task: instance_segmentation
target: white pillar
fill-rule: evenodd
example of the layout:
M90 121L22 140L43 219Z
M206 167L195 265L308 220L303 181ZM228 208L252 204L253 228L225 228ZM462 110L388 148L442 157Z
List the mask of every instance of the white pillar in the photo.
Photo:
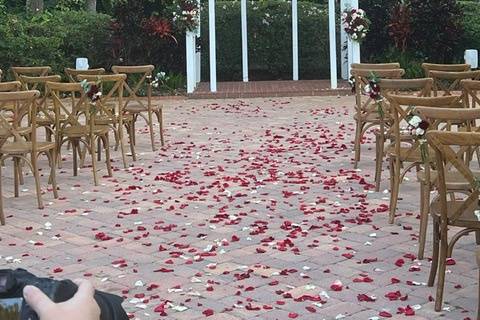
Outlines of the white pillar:
M330 54L330 63L331 85L331 89L336 89L338 84L337 83L337 59L336 36L336 27L335 0L329 0L329 32Z
M196 33L188 31L186 33L186 54L187 88L187 93L192 93L195 89L197 81L197 68L196 64L197 60L195 52L196 51L195 47L195 43Z
M209 49L210 71L210 92L217 92L216 66L216 44L215 9L215 0L209 0Z
M342 18L340 18L340 32L341 40L340 38L341 52L341 73L342 79L349 79L349 72L348 49L348 37L344 29L342 22ZM341 0L340 5L340 17L348 6L351 6L350 1L351 0Z
M247 28L247 0L241 0L241 17L242 39L242 71L243 79L244 83L249 81L248 76L248 48L247 35L248 37Z
M348 75L350 75L351 65L353 63L360 63L361 59L360 58L360 45L358 41L352 41L349 36L348 41ZM351 9L358 9L358 0L348 0L348 3Z
M293 68L293 80L296 80L295 81L299 79L298 62L298 7L297 0L292 0L292 46Z

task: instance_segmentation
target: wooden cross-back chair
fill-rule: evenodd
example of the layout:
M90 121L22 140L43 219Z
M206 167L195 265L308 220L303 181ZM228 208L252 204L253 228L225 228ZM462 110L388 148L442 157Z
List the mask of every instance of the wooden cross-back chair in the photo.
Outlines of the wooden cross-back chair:
M464 132L480 132L480 128L475 126L476 119L480 119L480 109L452 108L416 107L415 113L430 124L430 130L439 130L449 132L459 131ZM428 219L430 200L430 192L434 189L436 180L438 176L436 168L431 166L431 162L425 162L423 170L418 172L417 177L420 183L420 196L421 202L420 209L420 224L418 258L423 260L428 223ZM446 182L449 190L458 191L468 191L468 185L464 179L454 170L450 170L446 177ZM465 161L470 162L474 149L470 149L465 152L466 156Z
M44 76L40 76L34 77L30 76L20 75L19 77L22 84L25 90L37 90L40 92L40 96L37 102L38 115L37 118L37 126L44 127L46 131L46 135L49 140L54 133L55 117L53 105L49 104L47 97L48 95L46 87L46 82L60 82L62 78L58 75Z
M480 105L480 80L463 80L459 83L463 90L463 97L465 105L465 107L475 108Z
M156 116L159 127L160 138L162 147L164 144L163 119L163 106L152 103L152 89L151 78L153 77L152 73L154 69L154 65L146 65L142 66L113 66L111 70L115 73L122 73L127 75L127 80L125 83L125 92L127 96L124 107L125 111L133 115L133 124L134 128L139 116L144 119L147 124L149 129L152 151L156 150L154 138L154 130L153 115ZM146 101L140 97L140 91L145 89Z
M384 95L388 93L398 95L413 95L419 97L430 97L433 84L433 79L429 78L413 79L384 79L386 78L380 80L379 85L381 90L381 94ZM377 192L380 190L383 160L385 153L384 146L387 139L392 139L392 132L389 132L391 121L391 117L389 113L389 105L388 100L384 99L382 102L382 108L384 111L384 120L379 123L380 128L376 133L376 158L375 181L375 188Z
M19 67L11 67L11 70L13 74L16 81L20 81L21 82L20 76L22 75L27 76L41 76L41 77L49 75L52 71L51 67L47 66L27 67L21 66L17 66Z
M80 145L82 144L91 155L94 184L98 186L97 162L95 153L100 140L104 147L106 167L108 172L108 176L112 176L112 172L110 160L109 139L108 133L110 128L106 125L96 123L97 115L102 108L97 104L93 105L90 101L83 89L80 83L64 83L48 82L47 85L49 96L54 106L56 117L56 123L57 149L60 155L61 146L66 142L70 142L72 147L73 157L73 173L76 177L78 173L78 161L81 151ZM65 96L73 93L73 97L69 99L62 98Z
M417 107L422 107L461 108L460 96L430 97L419 97L404 95L395 95L387 93L386 96L390 105L390 113L392 117L392 123L388 133L392 138L391 144L386 149L386 153L389 160L390 174L390 196L389 223L394 223L399 192L399 188L404 177L412 168L416 168L417 172L421 169L423 162L421 153L420 142L416 140L414 136L404 131L402 127L407 127L407 120L411 112Z
M462 93L461 80L480 80L480 70L476 71L451 72L439 71L431 71L430 74L434 81L433 92L435 96L440 95L448 95L457 94L458 92Z
M366 70L385 70L400 69L400 63L394 62L390 63L352 63L351 65L351 69Z
M133 116L129 115L124 109L124 84L127 77L125 74L113 74L109 75L79 75L78 80L85 80L98 83L102 91L107 90L106 92L102 92L102 96L99 105L99 111L96 116L96 123L109 126L114 133L117 150L119 145L122 156L123 166L127 169L127 165L124 136L124 130L126 127L129 138L129 145L133 161L136 161L136 155L134 142L133 121Z
M105 69L103 68L98 68L85 70L81 70L70 68L65 68L64 71L68 78L68 81L72 83L78 82L78 76L81 75L92 76L101 75L105 74Z
M33 90L32 91L8 92L0 92L0 133L6 138L0 148L0 160L3 161L8 158L13 158L14 162L14 180L15 198L19 195L18 189L21 171L20 170L20 161L24 161L31 170L34 177L38 208L41 209L44 207L42 202L38 165L38 158L42 153L47 156L51 170L49 182L52 184L54 197L58 197L55 173L56 166L55 163L56 156L55 149L55 142L47 141L40 141L37 139L36 128L37 100L40 95L39 91ZM18 121L10 121L2 108L4 104L13 104L14 112L14 117L18 119L24 112L25 107L31 115L30 117L31 121L30 125L32 129L30 134L29 141L26 141L19 130L22 124ZM11 110L9 107L6 111L10 114ZM26 155L30 154L30 160ZM2 179L0 178L0 184Z
M468 64L442 64L426 63L422 63L422 68L424 71L425 77L431 77L430 72L433 71L453 72L457 72L470 71L472 67Z
M436 275L438 273L435 307L436 312L442 310L447 258L451 253L456 242L462 237L472 232L478 233L480 229L480 218L477 213L480 208L479 204L480 186L480 177L474 173L465 161L465 153L471 148L480 148L480 132L453 132L431 131L427 135L428 142L435 151L435 163L438 173L436 183L438 191L438 196L432 203L430 209L434 224L433 253L432 263L428 285L433 286ZM453 193L449 190L447 176L449 170L446 166L451 166L467 182L469 193L461 192ZM462 228L449 239L448 232L451 227Z
M403 69L351 69L351 74L355 80L355 92L356 102L354 119L356 123L356 127L354 145L355 154L354 161L354 167L357 168L360 160L361 152L361 145L363 137L367 130L373 127L379 126L385 120L379 115L375 100L363 94L365 86L369 84L368 78L373 74L379 78L398 79L402 77L405 73Z

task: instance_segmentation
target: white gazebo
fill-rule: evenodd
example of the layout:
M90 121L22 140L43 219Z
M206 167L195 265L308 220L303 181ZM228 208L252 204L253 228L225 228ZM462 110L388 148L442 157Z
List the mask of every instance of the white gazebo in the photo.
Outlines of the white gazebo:
M200 80L201 66L200 53L196 49L196 38L200 36L200 27L199 25L196 32L187 32L186 39L187 92L192 94ZM337 89L337 54L336 29L337 23L341 24L341 18L336 16L335 11L335 0L329 0L328 10L329 14L330 71L331 89ZM210 92L217 92L216 53L216 38L215 15L215 0L208 0L209 18L209 54L210 76ZM360 47L358 42L351 41L344 31L340 24L342 49L341 52L341 74L343 79L348 79L349 77L351 63L356 63L360 62ZM242 45L242 77L244 82L249 82L248 55L247 16L247 0L241 0L241 23ZM292 55L293 75L292 80L296 81L299 80L298 55L298 11L297 0L291 0L292 6ZM358 0L341 0L341 13L346 8L358 8ZM345 50L343 44L347 42ZM326 63L326 61L319 61L319 63Z

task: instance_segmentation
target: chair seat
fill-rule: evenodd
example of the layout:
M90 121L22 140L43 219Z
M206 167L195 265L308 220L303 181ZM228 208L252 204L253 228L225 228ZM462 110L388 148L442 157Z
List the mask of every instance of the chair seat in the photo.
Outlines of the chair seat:
M88 126L80 125L76 125L78 126L71 126L64 129L62 133L63 136L72 137L81 137L88 136L90 131ZM104 125L94 126L93 133L96 135L101 135L108 134L109 128L108 126Z
M124 110L130 113L134 113L147 112L148 110L148 106L146 102L143 105L136 101L131 101L125 106ZM162 106L156 105L152 105L151 107L154 112L160 111L162 108Z
M21 142L5 142L0 149L0 154L23 154L32 152L32 143L23 141ZM40 152L47 151L55 148L55 142L37 142L36 147L37 145L37 151Z
M470 207L463 211L462 215L454 221L449 220L449 225L468 228L480 228L480 222L475 213L476 210L480 210L478 203L473 203ZM450 219L460 207L464 203L461 201L447 201L447 215ZM434 218L439 219L441 214L440 201L436 200L431 203L430 210L431 213Z
M36 118L36 122L38 126L43 126L54 125L55 123L55 115L51 115L51 118L48 117L43 115L41 115ZM59 117L59 121L62 122L64 122L67 118L67 116L65 115L60 115Z
M462 174L457 171L447 171L445 177L447 188L448 190L457 191L463 191L463 190L467 191L471 189L471 185L465 178ZM422 170L417 173L417 179L422 182L425 182L426 178L426 171ZM436 180L439 173L435 170L430 170L430 181ZM480 171L471 171L476 177L480 177Z
M118 123L120 119L120 116L118 115L112 116L104 115L100 115L95 117L95 123L98 125L109 125L114 123ZM123 116L123 122L129 122L133 121L133 115L131 114L126 114L124 115Z
M394 146L389 146L386 150L386 154L391 156L394 157L399 157L401 161L412 162L422 162L421 152L420 151L420 147L415 148L417 149L413 149L410 147L400 147L400 152L398 155L397 153ZM428 147L428 153L429 155L433 155L435 154L434 150L430 147ZM435 159L431 159L432 162Z

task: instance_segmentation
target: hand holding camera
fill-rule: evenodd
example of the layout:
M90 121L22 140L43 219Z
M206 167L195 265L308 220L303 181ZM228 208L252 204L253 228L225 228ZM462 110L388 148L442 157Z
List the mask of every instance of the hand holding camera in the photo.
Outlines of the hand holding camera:
M36 313L40 320L55 320L59 319L80 320L100 320L100 308L94 298L95 291L92 284L88 281L84 280L76 280L74 281L78 286L78 290L72 298L64 302L58 303L54 302L37 287L29 285L25 286L23 290L23 294L26 302Z

